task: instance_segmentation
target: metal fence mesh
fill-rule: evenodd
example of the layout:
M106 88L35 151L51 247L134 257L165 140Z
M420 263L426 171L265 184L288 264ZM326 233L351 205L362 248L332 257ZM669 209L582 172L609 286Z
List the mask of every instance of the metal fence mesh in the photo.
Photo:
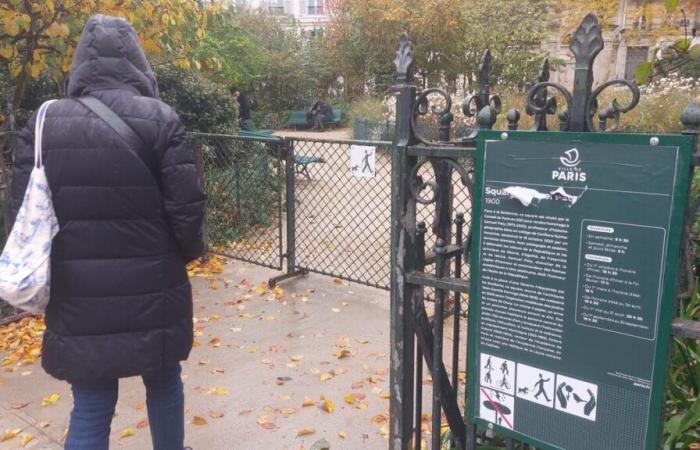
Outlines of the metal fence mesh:
M391 176L390 146L386 143L364 143L368 145L377 145L376 158L376 172L374 178L362 178L352 175L350 154L352 141L292 140L296 161L308 160L312 157L319 162L308 163L308 178L298 175L296 179L296 264L299 268L385 289L389 288L390 258Z
M224 135L190 134L189 138L201 162L200 174L203 178L207 197L207 212L206 231L210 247L213 251L230 257L281 270L282 266L282 197L284 186L284 167L280 158L281 140L263 139Z
M353 139L358 140L387 141L393 140L395 124L388 121L382 122L374 122L364 119L354 119L352 125Z

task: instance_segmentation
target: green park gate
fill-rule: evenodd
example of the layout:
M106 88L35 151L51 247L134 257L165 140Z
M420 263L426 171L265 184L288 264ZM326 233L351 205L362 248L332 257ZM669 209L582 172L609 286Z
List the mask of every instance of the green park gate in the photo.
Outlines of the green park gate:
M502 441L506 448L657 448L664 395L663 377L670 335L700 340L699 324L676 318L670 325L673 301L657 307L656 315L632 314L610 307L622 320L610 320L590 306L606 300L598 283L611 273L593 274L607 257L586 252L579 274L596 281L577 292L575 319L592 328L604 326L624 340L628 334L641 339L638 348L660 357L650 359L650 378L619 381L649 392L650 416L640 418L648 427L647 431L621 426L618 430L634 430L639 436L622 435L612 423L603 431L608 443L622 441L628 444L597 447L590 425L595 418L597 386L556 374L559 389L539 417L527 416L564 431L550 441L528 433L511 423L515 384L507 375L516 369L505 354L490 356L484 351L483 331L488 320L501 342L492 343L495 354L510 339L502 321L488 317L487 289L491 298L505 298L513 292L499 291L501 282L516 273L501 265L498 282L487 285L480 274L488 264L480 264L485 220L513 228L508 240L543 224L533 221L516 230L522 218L506 208L491 208L484 213L482 201L496 202L499 196L528 205L535 201L581 213L573 204L582 197L581 208L605 197L583 187L575 197L562 189L545 194L518 186L491 188L486 199L482 190L506 181L527 186L529 173L561 159L562 174L551 172L554 179L586 181L578 166L581 156L597 155L608 164L599 149L620 150L611 164L596 166L596 173L613 175L623 167L651 167L672 175L662 188L638 178L623 181L632 186L655 189L673 200L649 205L662 205L670 214L666 225L633 226L623 223L608 224L577 218L582 230L580 246L610 250L602 240L612 239L620 252L630 252L624 264L637 264L649 255L636 254L627 248L628 239L647 241L656 261L669 261L659 274L647 274L637 281L624 277L635 271L621 268L618 283L659 285L659 299L691 297L695 279L689 236L700 202L700 197L689 203L685 217L680 215L687 201L690 170L700 159L693 154L700 129L700 108L692 101L682 114L683 134L675 136L631 135L608 133L618 130L620 115L636 107L641 92L632 81L612 80L593 89L592 65L603 46L602 33L596 16L589 13L573 36L571 46L576 65L573 90L549 81L548 62L544 61L536 84L529 89L526 112L535 121L531 130L517 131L521 113L513 108L506 113L507 131L492 131L501 108L501 99L489 91L491 56L486 50L478 70L478 89L461 107L465 116L475 120L472 130L454 132L451 96L439 89L417 90L412 81L413 46L407 33L400 38L394 61L396 69L396 129L392 159L391 352L390 449L424 449L423 434L429 430L430 449L452 448L472 450ZM602 91L614 86L627 91L632 100L622 105L617 99L604 107L598 104ZM542 386L550 373L523 365L523 374ZM643 218L654 208L632 197L630 213ZM583 442L572 444L571 422L588 425ZM493 259L503 261L510 257L492 234ZM491 383L502 372L501 388L479 388L483 372ZM517 396L534 402L545 402L525 387ZM567 262L559 260L535 268L547 272ZM434 134L425 133L427 119L437 120L438 128ZM550 132L549 115L558 117L558 132ZM617 201L615 195L638 195L638 191L610 193L611 202ZM613 208L607 204L608 215L622 214L625 208ZM680 289L676 283L676 263L681 260ZM427 221L421 210L431 205L433 215ZM487 163L486 154L502 155L496 162ZM552 415L569 405L575 405L554 420ZM557 360L557 341L551 346L552 360ZM546 292L553 298L562 293L553 287ZM468 192L468 199L456 199L455 192ZM505 174L514 175L519 181L498 179ZM434 291L434 301L426 301L426 290ZM559 112L556 95L567 104ZM611 346L624 345L611 337ZM621 394L622 403L633 401ZM564 183L569 192L573 183ZM622 379L626 374L611 374Z
M386 141L298 138L282 138L272 135L243 136L222 134L189 133L188 137L197 155L200 179L208 196L206 230L211 251L228 257L286 272L271 279L270 284L310 272L318 273L383 289L389 289L391 185L391 143ZM351 163L353 152L372 151L374 158L371 176L358 176Z

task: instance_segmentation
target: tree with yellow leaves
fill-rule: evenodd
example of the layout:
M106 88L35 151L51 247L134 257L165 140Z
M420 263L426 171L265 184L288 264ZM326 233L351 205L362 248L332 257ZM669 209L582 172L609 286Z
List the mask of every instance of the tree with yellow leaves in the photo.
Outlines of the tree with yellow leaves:
M149 57L158 60L166 60L185 69L193 65L199 68L200 62L192 57L197 40L205 35L209 15L217 11L219 7L215 4L202 8L196 0L0 0L0 61L6 64L10 76L15 82L11 105L13 110L19 107L30 79L45 74L59 81L69 70L72 55L84 22L92 14L99 13L124 17L132 23Z

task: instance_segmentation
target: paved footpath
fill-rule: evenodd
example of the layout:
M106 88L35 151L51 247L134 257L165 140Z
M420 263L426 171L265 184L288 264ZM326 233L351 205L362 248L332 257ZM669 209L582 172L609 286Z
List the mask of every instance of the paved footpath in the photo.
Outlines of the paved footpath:
M186 397L186 443L195 450L240 449L311 449L318 440L325 439L332 449L387 449L389 318L389 300L387 292L314 275L281 284L284 292L263 289L259 285L277 272L233 261L211 280L194 278L196 347L183 367ZM22 428L22 432L0 444L0 449L60 449L70 411L71 397L68 385L47 377L38 364L0 370L0 440L7 429ZM140 379L123 379L111 437L113 449L150 449L150 439L144 406L145 394ZM58 393L60 400L42 407L42 399ZM35 437L23 447L20 439L28 434Z

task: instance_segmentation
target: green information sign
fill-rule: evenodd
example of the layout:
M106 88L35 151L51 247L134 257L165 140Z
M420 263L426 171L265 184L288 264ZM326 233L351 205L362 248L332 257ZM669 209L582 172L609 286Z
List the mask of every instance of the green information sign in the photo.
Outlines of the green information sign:
M667 358L674 305L684 212L687 199L694 139L688 136L661 136L593 133L517 132L480 134L476 163L469 336L469 420L543 449L657 449L660 438Z

